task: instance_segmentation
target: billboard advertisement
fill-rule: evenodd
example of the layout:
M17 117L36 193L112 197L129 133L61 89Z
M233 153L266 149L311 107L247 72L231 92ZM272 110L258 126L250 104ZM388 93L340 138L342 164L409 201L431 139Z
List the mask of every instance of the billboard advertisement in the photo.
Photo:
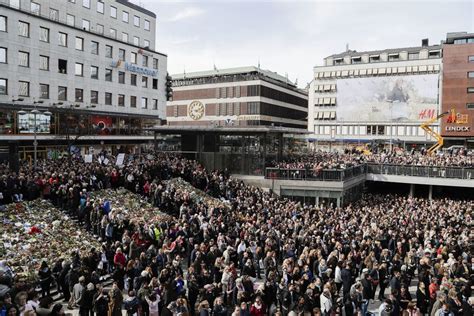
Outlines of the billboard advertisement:
M338 121L369 121L418 122L427 120L436 117L438 109L438 86L439 74L428 74L426 75L415 75L359 78L343 79L337 80L337 104L336 115Z
M20 133L26 133L31 134L35 132L35 124L36 126L36 133L49 134L50 132L50 122L51 118L49 115L39 114L30 113L18 114L18 128ZM34 123L36 118L36 124Z

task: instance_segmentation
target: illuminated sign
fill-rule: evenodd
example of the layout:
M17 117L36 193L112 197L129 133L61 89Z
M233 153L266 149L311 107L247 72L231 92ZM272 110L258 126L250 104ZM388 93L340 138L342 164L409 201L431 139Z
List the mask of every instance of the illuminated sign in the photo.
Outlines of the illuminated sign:
M119 68L123 63L124 65L124 69L127 71L136 73L153 77L156 77L158 72L159 71L143 67L137 66L137 65L126 62L124 62L120 60L116 61L112 61L110 65L111 67L115 68Z
M455 109L451 109L450 113L447 117L446 123L450 124L454 124L456 125L451 125L445 126L445 131L448 132L470 132L470 126L462 126L468 124L469 116L468 114L463 114L455 111Z

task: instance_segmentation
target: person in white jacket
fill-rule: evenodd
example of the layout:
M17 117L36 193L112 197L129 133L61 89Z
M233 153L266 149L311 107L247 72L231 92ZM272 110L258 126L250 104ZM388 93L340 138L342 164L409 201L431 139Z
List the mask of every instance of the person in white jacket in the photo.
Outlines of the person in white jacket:
M322 295L320 297L320 301L321 311L322 315L328 315L332 308L332 300L330 291L328 288L324 288Z
M149 306L149 316L159 316L159 305L160 299L159 295L155 294L153 294L148 297L146 297L146 300Z

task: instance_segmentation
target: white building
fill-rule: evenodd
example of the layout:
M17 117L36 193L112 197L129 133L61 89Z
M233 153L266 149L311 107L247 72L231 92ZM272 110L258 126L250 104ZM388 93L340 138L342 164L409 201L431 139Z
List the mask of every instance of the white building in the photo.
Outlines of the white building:
M38 115L37 119L40 150L47 151L52 144L58 144L58 139L63 134L79 135L84 146L98 142L116 144L137 143L137 140L145 140L143 129L159 124L159 119L165 119L166 95L167 56L156 51L155 33L156 14L126 0L0 0L0 141L19 140L20 152L30 150L34 121L30 114L18 114L19 110L31 111L35 107L40 110L52 112L52 117Z
M314 67L314 78L310 86L308 114L308 130L313 133L311 137L321 143L366 142L377 140L388 143L428 143L432 141L419 126L422 122L434 117L438 114L440 107L442 51L440 45L428 46L428 40L423 40L420 47L401 48L362 52L350 50L324 58L324 65ZM439 123L435 123L433 129L439 131Z

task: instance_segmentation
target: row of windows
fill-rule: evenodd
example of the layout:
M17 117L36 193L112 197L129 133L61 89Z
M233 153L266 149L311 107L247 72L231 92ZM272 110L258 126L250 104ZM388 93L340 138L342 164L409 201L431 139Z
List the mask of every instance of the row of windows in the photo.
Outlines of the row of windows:
M121 40L128 43L133 41L133 45L138 46L142 46L146 48L150 47L150 41L144 38L142 43L140 43L140 38L137 36L133 36L133 40L130 38L128 33L122 32ZM18 35L24 37L30 37L30 25L28 22L20 21L19 20ZM76 27L76 20L75 16L71 14L66 14L66 24L73 27ZM0 16L0 31L7 32L7 16ZM82 19L81 27L83 30L90 31L92 30L90 21L86 19ZM55 9L50 9L50 19L58 21L59 17L59 11ZM100 34L104 35L104 25L98 23L95 31ZM109 32L110 37L117 39L117 30L110 27ZM42 31L41 34L45 34ZM49 43L49 39L47 40Z
M97 3L96 11L99 13L104 14L104 9L105 7L104 2L99 0ZM116 7L112 6L110 6L110 17L117 19L117 13L118 11ZM122 21L126 23L129 23L129 12L125 11L122 11ZM137 27L140 27L140 23L141 19L139 16L134 15L133 18L133 25ZM146 19L144 19L144 29L148 31L150 30L150 21ZM83 0L83 7L90 9L91 5L90 6L91 1L89 0ZM68 0L68 2L75 3L77 2L74 0Z
M29 97L30 95L30 82L24 81L19 81L18 96ZM58 86L57 95L57 101L68 101L68 88L64 86ZM50 86L47 84L39 84L40 99L50 99ZM74 102L84 102L84 90L77 87L74 91ZM4 95L8 94L8 80L4 78L0 78L0 95ZM90 104L96 105L99 104L99 92L95 90L90 90ZM113 105L113 95L109 92L104 92L104 105ZM125 105L125 94L117 94L117 105L124 107ZM137 107L137 96L129 96L129 105L132 109ZM148 109L149 104L148 103L149 99L145 97L141 97L141 109ZM152 110L158 110L158 99L152 99Z
M216 97L219 98L237 98L241 97L241 87L239 86L235 86L233 87L224 87L216 88Z
M454 40L454 44L461 44L474 43L474 38L464 38L462 39L456 39Z
M30 52L18 51L18 65L22 67L30 67ZM49 56L39 55L39 70L50 71L50 60ZM58 72L64 74L68 74L68 61L63 59L58 59ZM84 63L74 63L74 74L77 76L84 76ZM90 65L90 79L99 79L99 66ZM0 63L8 63L7 48L0 47ZM111 82L113 81L113 69L106 67L105 72L104 80ZM129 84L133 86L137 86L137 82L138 74L130 74L130 79ZM149 79L145 76L141 76L141 88L148 88L149 84ZM121 71L118 71L118 83L125 84L125 72ZM158 79L152 78L151 83L152 85L152 89L158 89Z
M343 77L362 76L383 75L396 74L415 73L438 72L440 71L440 65L434 65L410 66L394 67L382 68L360 69L332 71L319 72L315 74L315 78L327 78L336 77L334 78Z
M227 116L240 115L240 102L236 102L238 103L220 103L216 104L216 115L219 116Z
M335 120L336 118L336 112L334 111L320 111L314 113L314 119L319 120Z
M375 63L387 61L391 62L394 61L407 60L400 57L400 53L393 53L389 54L386 60L381 59L381 55L370 55L368 59L368 63ZM439 50L428 51L428 58L441 58L441 51ZM420 59L420 52L411 52L407 54L408 60L416 60ZM350 64L359 64L363 63L362 56L353 56L350 60ZM333 61L333 65L340 65L347 64L343 58L335 58Z
M315 101L315 106L336 106L336 98L334 97L330 98L329 97L325 98L316 98Z
M336 92L336 84L329 84L325 85L316 85L315 88L315 92Z
M331 137L335 137L336 135L359 136L375 135L402 136L425 136L425 131L418 126L410 125L393 126L385 125L315 125L315 134L322 135L331 135ZM434 126L431 128L435 131L439 132L439 126ZM392 128L392 135L390 135L390 128Z
M23 21L19 21L18 28L19 36L26 37L30 37L30 24ZM39 27L39 40L43 42L50 43L50 32L49 28L43 27ZM68 34L63 32L58 32L58 38L57 36L58 45L64 47L68 47ZM95 41L91 41L90 44L90 50L89 50L91 54L99 55L99 42ZM84 38L80 37L75 37L75 47L77 50L84 51ZM105 56L113 59L113 47L110 45L105 45ZM142 55L142 60L143 66L148 67L148 63L149 57L145 55ZM131 51L131 63L137 63L137 53ZM125 49L119 49L119 57L121 60L125 60ZM153 58L153 68L158 69L158 59ZM2 30L1 26L1 22L2 18L7 18L0 16L0 31Z

